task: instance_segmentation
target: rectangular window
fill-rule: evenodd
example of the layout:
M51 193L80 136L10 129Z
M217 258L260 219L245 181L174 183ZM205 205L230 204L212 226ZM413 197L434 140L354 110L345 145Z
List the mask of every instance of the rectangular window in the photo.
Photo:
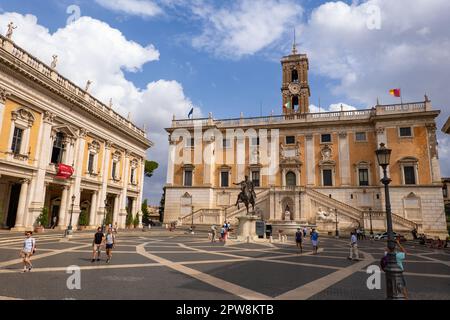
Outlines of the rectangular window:
M195 144L195 140L194 138L190 138L186 140L186 147L191 148L193 148Z
M14 154L20 154L21 147L23 135L23 129L22 129L15 127L13 137L11 149Z
M323 186L333 186L332 172L333 171L329 169L325 169L324 171L323 169Z
M63 133L59 132L56 135L55 140L53 145L51 161L52 164L58 164L62 162L63 155L65 150L64 138L65 138Z
M193 172L190 170L185 170L184 177L184 186L188 187L192 186L192 182Z
M116 179L116 178L117 162L113 162L112 165L112 179Z
M227 149L230 148L231 148L231 143L230 139L223 139L223 148Z
M255 187L260 187L260 172L258 171L252 171L252 181Z
M321 142L324 143L331 143L332 141L331 134L322 134L321 137Z
M369 186L369 174L368 169L359 169L359 185L362 186Z
M221 187L229 187L229 173L228 171L225 171L221 172Z
M95 155L93 153L89 153L88 166L88 171L90 174L94 173L94 163Z
M357 132L355 136L356 137L356 141L361 142L367 141L367 136L365 132Z
M288 145L295 144L295 136L287 136L286 139L286 144Z
M400 137L412 137L412 128L410 127L402 127L404 128L400 128Z
M408 185L414 185L416 184L415 167L413 166L405 166L404 169L405 184Z

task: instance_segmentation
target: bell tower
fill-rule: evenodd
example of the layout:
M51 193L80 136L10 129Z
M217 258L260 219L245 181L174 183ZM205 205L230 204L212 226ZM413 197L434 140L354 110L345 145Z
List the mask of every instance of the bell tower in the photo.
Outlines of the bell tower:
M309 113L309 105L310 89L308 81L309 60L306 54L299 54L297 51L295 36L294 34L294 40L292 52L290 55L283 57L281 61L282 69L282 89L281 87L283 106L283 114L298 113Z

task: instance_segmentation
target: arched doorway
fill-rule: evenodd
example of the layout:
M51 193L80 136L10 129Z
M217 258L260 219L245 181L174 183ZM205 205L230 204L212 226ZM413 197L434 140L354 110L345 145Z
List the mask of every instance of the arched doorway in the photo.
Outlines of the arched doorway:
M9 228L14 228L16 223L16 219L18 206L21 187L21 184L16 183L11 185L10 192L10 196L9 201L7 218L6 223L6 227Z

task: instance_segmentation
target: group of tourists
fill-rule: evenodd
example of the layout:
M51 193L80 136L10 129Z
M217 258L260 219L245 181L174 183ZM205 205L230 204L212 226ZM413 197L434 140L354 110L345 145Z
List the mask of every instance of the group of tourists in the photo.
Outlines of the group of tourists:
M231 226L230 222L225 221L220 229L220 234L219 241L221 241L226 242L228 238L229 234L229 233L231 230ZM218 234L218 227L217 229L216 225L212 225L211 228L210 232L208 234L208 239L212 242L216 242L217 232Z
M300 249L300 253L302 253L303 252L303 248L302 243L303 245L303 239L306 238L307 234L307 229L305 226L302 231L302 228L298 228L296 233L295 235L296 247ZM310 233L310 237L313 248L313 253L314 255L318 254L318 249L319 235L316 229L312 229Z

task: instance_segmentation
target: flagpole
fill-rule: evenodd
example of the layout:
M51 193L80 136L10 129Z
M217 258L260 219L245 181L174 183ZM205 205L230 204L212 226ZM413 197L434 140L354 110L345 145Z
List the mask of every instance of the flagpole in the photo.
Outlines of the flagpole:
M403 106L403 99L402 98L403 94L403 90L404 89L400 88L400 92L401 104L402 108Z

